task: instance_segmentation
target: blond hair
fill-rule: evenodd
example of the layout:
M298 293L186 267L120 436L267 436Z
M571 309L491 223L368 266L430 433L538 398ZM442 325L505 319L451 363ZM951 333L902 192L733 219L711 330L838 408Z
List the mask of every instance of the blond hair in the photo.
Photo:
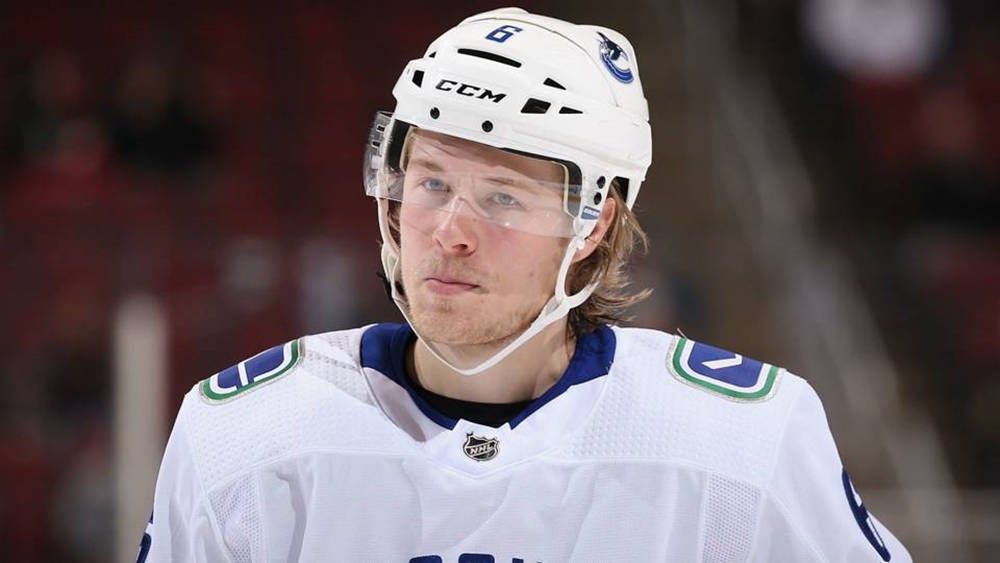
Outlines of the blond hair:
M568 324L574 336L580 336L593 331L603 324L618 324L632 319L625 314L628 308L646 298L653 291L648 288L637 291L630 291L631 278L628 268L630 258L635 250L645 253L648 243L648 238L632 210L627 207L619 192L620 188L616 178L609 193L616 203L614 215L608 229L590 256L570 268L568 275L568 292L572 294L582 289L588 284L597 281L597 287L585 302L568 312Z

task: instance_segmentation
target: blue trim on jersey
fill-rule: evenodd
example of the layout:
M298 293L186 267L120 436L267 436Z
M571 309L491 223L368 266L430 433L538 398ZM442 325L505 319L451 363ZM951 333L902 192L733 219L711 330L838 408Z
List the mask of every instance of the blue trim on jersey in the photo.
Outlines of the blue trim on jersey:
M616 347L616 338L614 332L608 326L601 326L597 330L578 339L576 348L566 371L560 379L549 389L525 408L520 414L510 421L512 429L522 422L530 415L574 385L584 383L607 374L610 370Z
M419 409L429 418L439 425L450 430L454 428L458 420L444 415L436 410L420 396L411 384L406 374L405 360L407 347L417 337L409 324L382 323L370 328L363 333L361 341L361 363L363 367L371 368L386 376L405 389Z
M450 430L454 428L458 421L437 411L416 392L406 375L405 361L407 346L416 339L416 335L408 324L382 323L365 330L361 340L361 366L376 370L404 388L421 411L430 419L441 426ZM529 416L574 385L581 384L605 375L610 371L616 348L616 338L612 329L602 325L597 330L582 337L578 340L574 354L565 373L552 387L532 402L510 422L512 430Z

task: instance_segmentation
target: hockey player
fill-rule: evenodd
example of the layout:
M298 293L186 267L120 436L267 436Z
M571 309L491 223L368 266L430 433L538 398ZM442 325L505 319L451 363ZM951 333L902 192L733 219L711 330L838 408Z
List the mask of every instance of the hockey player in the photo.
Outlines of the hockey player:
M394 88L396 111L377 115L369 137L364 167L366 191L376 199L387 287L408 323L377 325L305 337L268 350L205 379L187 394L168 443L156 485L154 507L138 559L150 561L362 561L428 563L610 561L909 561L905 548L863 507L840 460L819 400L807 383L778 367L663 332L611 326L622 306L632 301L623 267L634 242L644 237L631 211L651 158L650 128L634 50L623 36L607 28L574 24L505 8L470 17L432 43L422 58L409 62Z

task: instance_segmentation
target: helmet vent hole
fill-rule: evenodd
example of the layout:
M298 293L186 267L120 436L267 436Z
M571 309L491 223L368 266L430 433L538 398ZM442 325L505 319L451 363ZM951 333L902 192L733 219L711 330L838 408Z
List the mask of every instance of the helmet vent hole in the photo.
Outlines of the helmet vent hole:
M492 122L487 120L482 123L482 128L484 132L491 132L493 128L493 126Z
M514 60L494 53L472 49L461 48L457 50L458 54L476 57L518 68L523 65L519 62Z
M431 53L428 56L428 58L435 58L436 54L436 51Z
M559 113L560 114L582 114L583 112L574 108L566 107L565 106L560 108Z
M418 70L413 73L412 80L415 85L419 87L423 86L422 85L422 81L424 76L424 70Z
M524 105L521 110L521 114L542 114L546 113L551 105L549 102L544 101L533 98L530 98Z
M598 187L599 188L603 189L605 185L606 181L605 176L600 176L596 182Z
M433 119L437 119L440 115L440 111L437 107L433 107L430 111L430 115Z
M544 82L544 85L563 90L567 89L562 85L554 80L550 78L546 78Z
M595 205L600 204L602 200L602 194L599 192L594 194L594 196L593 200Z

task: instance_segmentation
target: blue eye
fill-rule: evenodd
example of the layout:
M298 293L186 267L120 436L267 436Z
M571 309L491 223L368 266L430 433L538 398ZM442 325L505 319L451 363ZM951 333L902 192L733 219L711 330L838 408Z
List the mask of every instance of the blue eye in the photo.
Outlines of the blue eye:
M428 191L435 192L439 192L446 191L448 187L446 183L438 179L434 178L430 178L421 183Z
M514 197L506 193L501 192L497 192L492 195L492 200L499 205L503 207L520 207L521 205L519 201Z

